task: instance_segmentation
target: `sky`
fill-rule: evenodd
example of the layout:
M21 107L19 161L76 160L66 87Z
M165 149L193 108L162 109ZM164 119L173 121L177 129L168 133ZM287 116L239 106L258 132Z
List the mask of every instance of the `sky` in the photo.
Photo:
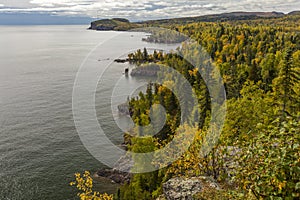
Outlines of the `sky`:
M296 10L300 10L300 0L163 0L165 1L159 0L0 0L0 15L5 15L5 14L17 16L18 14L39 15L61 16L64 17L68 16L77 17L105 18L122 17L127 18L133 21L137 21L151 19L172 18L176 17L197 16L209 14L214 14L238 11L275 11L287 13Z

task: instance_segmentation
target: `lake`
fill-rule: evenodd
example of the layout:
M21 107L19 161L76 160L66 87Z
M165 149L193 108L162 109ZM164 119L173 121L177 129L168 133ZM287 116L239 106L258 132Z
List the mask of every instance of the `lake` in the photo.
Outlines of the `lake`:
M120 64L112 62L115 58L113 53L121 41L133 46L133 51L136 44L150 48L165 49L173 49L177 46L162 44L149 44L140 39L146 35L142 33L127 33L119 38L119 32L104 32L87 30L88 25L84 26L0 26L0 159L0 199L7 197L11 199L75 199L76 191L68 185L73 179L74 173L88 170L94 173L99 169L105 167L101 162L94 158L82 144L75 127L72 110L72 92L77 73L86 58L92 62L91 70L106 72L104 83L99 82L96 93L95 107L99 118L99 122L103 125L105 132L112 142L117 145L122 143L123 137L123 132L110 117L106 119L103 113L110 112L119 123L126 123L127 119L123 116L119 116L115 105L111 106L109 103L112 98L116 98L115 104L125 102L128 95L142 90L146 80L129 77L125 77L122 73L125 67L133 67L128 64ZM118 88L125 92L121 96L112 97L108 90L115 82L117 76L121 80ZM116 188L115 184L108 182L98 182L95 187L101 191L114 192ZM104 43L102 47L92 51L97 45ZM92 52L92 56L86 57ZM110 70L106 70L108 66Z

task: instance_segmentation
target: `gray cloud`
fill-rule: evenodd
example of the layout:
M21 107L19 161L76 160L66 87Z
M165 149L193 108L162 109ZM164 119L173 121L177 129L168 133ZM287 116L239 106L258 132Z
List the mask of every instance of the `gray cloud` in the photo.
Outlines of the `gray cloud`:
M0 13L10 12L21 13L33 12L57 14L60 15L75 15L95 17L103 18L110 17L124 17L135 20L136 19L148 19L165 18L185 16L193 16L218 13L238 11L274 11L289 12L295 10L300 9L300 0L294 0L230 0L226 1L222 0L167 0L163 1L157 0L0 0Z

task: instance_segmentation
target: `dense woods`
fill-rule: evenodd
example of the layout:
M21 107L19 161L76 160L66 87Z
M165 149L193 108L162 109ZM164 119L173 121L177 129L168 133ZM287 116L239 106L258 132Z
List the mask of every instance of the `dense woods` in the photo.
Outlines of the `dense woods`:
M134 60L139 64L153 62L171 67L182 74L192 86L198 100L200 119L197 124L193 125L187 123L180 125L181 116L180 101L167 86L177 83L167 82L161 84L149 83L146 93L140 93L138 97L134 98L129 101L131 115L134 121L138 125L144 126L150 123L149 115L151 106L155 104L163 105L166 110L166 123L160 132L153 137L142 136L139 129L132 130L135 135L140 137L125 135L129 150L135 152L147 152L162 148L172 140L178 131L184 135L194 134L195 138L187 152L169 166L154 172L134 175L130 183L122 186L114 197L116 199L157 199L162 193L162 184L173 177L182 176L190 177L203 175L211 176L223 186L221 191L208 191L195 196L196 199L300 199L300 193L300 86L300 14L278 18L220 22L203 22L184 25L173 25L169 27L187 35L197 41L199 45L203 46L212 59L214 66L220 71L226 90L227 102L227 109L226 120L221 135L209 155L200 156L201 145L207 142L205 138L211 117L211 97L207 87L198 71L188 62L177 54L148 53L142 50L129 55L129 59ZM225 162L227 157L233 165L230 171ZM153 106L154 114L157 107ZM190 110L191 114L196 111Z

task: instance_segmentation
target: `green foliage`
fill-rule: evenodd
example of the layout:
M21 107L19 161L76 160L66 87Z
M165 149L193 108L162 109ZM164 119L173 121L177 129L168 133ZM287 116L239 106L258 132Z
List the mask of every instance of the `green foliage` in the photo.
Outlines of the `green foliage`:
M297 84L299 84L300 78L300 64L298 60L297 59L297 55L294 57L296 57L294 60L292 53L293 53L291 48L288 48L283 52L283 56L281 61L279 64L279 70L278 77L276 77L273 81L274 89L274 93L275 93L278 100L278 103L282 105L282 117L295 114L294 109L297 109L299 112L299 108L295 107L295 105L299 105L299 96L294 89Z
M156 63L163 60L164 55L162 51L156 51L155 49L153 54L149 54L147 49L145 47L144 50L139 49L135 52L133 53L129 53L128 55L128 59L131 64L136 64L138 66L145 63Z
M221 137L221 142L225 145L230 145L235 144L238 140L246 141L254 136L257 132L257 124L268 124L276 119L276 115L278 112L279 108L275 106L275 103L272 94L266 94L261 87L263 87L261 82L256 84L252 81L248 81L250 82L246 82L240 92L240 98L233 98L227 101L227 116Z
M299 121L289 119L277 127L277 122L261 129L257 135L244 142L244 147L240 153L239 158L237 158L238 162L236 181L241 188L247 190L251 190L257 198L276 199L295 199L300 197L300 192L299 188L300 180L300 134L299 136L300 129L300 125Z
M180 33L175 31L171 31L167 29L149 29L149 31L146 31L151 33L151 35L144 39L142 40L145 41L155 43L165 43L169 44L176 43L180 43L188 39L186 36Z
M170 73L156 74L162 80L169 80L159 84L149 83L146 94L141 93L129 101L130 112L135 123L141 126L149 125L151 121L149 117L151 112L150 107L158 103L166 108L166 124L154 137L147 137L137 128L129 132L134 136L125 135L129 150L138 153L150 152L165 147L175 137L182 137L195 136L194 141L190 143L178 144L178 148L182 145L188 146L188 150L167 167L147 174L135 174L129 184L121 187L116 199L156 199L162 192L162 184L174 176L191 176L206 175L214 177L217 181L229 183L230 187L226 187L219 191L211 190L198 194L196 198L203 199L300 199L300 140L299 135L300 97L300 38L299 15L278 18L210 23L195 23L184 25L170 26L196 40L212 58L215 66L220 70L227 91L227 117L221 137L208 155L201 155L201 148L215 138L209 138L205 137L213 127L208 127L211 114L211 97L199 71L188 62L176 54L164 54L156 51L151 54L145 49L128 55L129 61L142 68L144 64L155 63L169 66L184 76L193 88L199 105L199 111L184 105L190 113L200 113L200 119L197 125L193 126L187 123L192 119L185 119L185 124L180 126L181 115L180 104L182 100L180 94L176 97L169 88L175 85L180 85L179 80ZM202 50L192 47L187 53L183 43L180 53L185 56L198 55ZM201 74L209 80L214 74L210 71ZM163 158L168 161L177 152L170 152ZM201 66L205 68L208 62L204 62ZM162 75L173 79L163 79ZM204 58L198 58L197 64ZM151 163L156 166L162 163ZM164 116L156 116L159 120ZM147 131L151 132L152 127Z
M246 200L244 199L251 200L256 200L256 198L252 193L251 191L247 192L236 191L236 190L228 188L220 190L217 190L213 188L209 188L207 189L196 195L195 195L194 199L197 200L232 200L230 199L239 200Z
M264 85L264 91L270 91L272 82L279 74L281 68L279 67L284 60L283 54L285 49L291 48L293 53L300 49L299 31L299 27L288 21L296 18L287 18L285 24L280 20L258 20L238 22L222 23L196 23L180 26L179 30L195 39L205 48L207 52L213 59L219 68L223 77L227 91L228 98L238 97L243 85L247 80L251 80L255 82L261 80ZM299 63L292 65L299 68ZM297 19L299 23L299 17Z
M115 199L130 199L134 200L139 199L146 199L144 200L152 199L157 196L156 195L156 191L160 186L161 181L162 181L158 171L154 172L141 174L135 174L132 179L130 184L122 186L120 190L120 195Z

